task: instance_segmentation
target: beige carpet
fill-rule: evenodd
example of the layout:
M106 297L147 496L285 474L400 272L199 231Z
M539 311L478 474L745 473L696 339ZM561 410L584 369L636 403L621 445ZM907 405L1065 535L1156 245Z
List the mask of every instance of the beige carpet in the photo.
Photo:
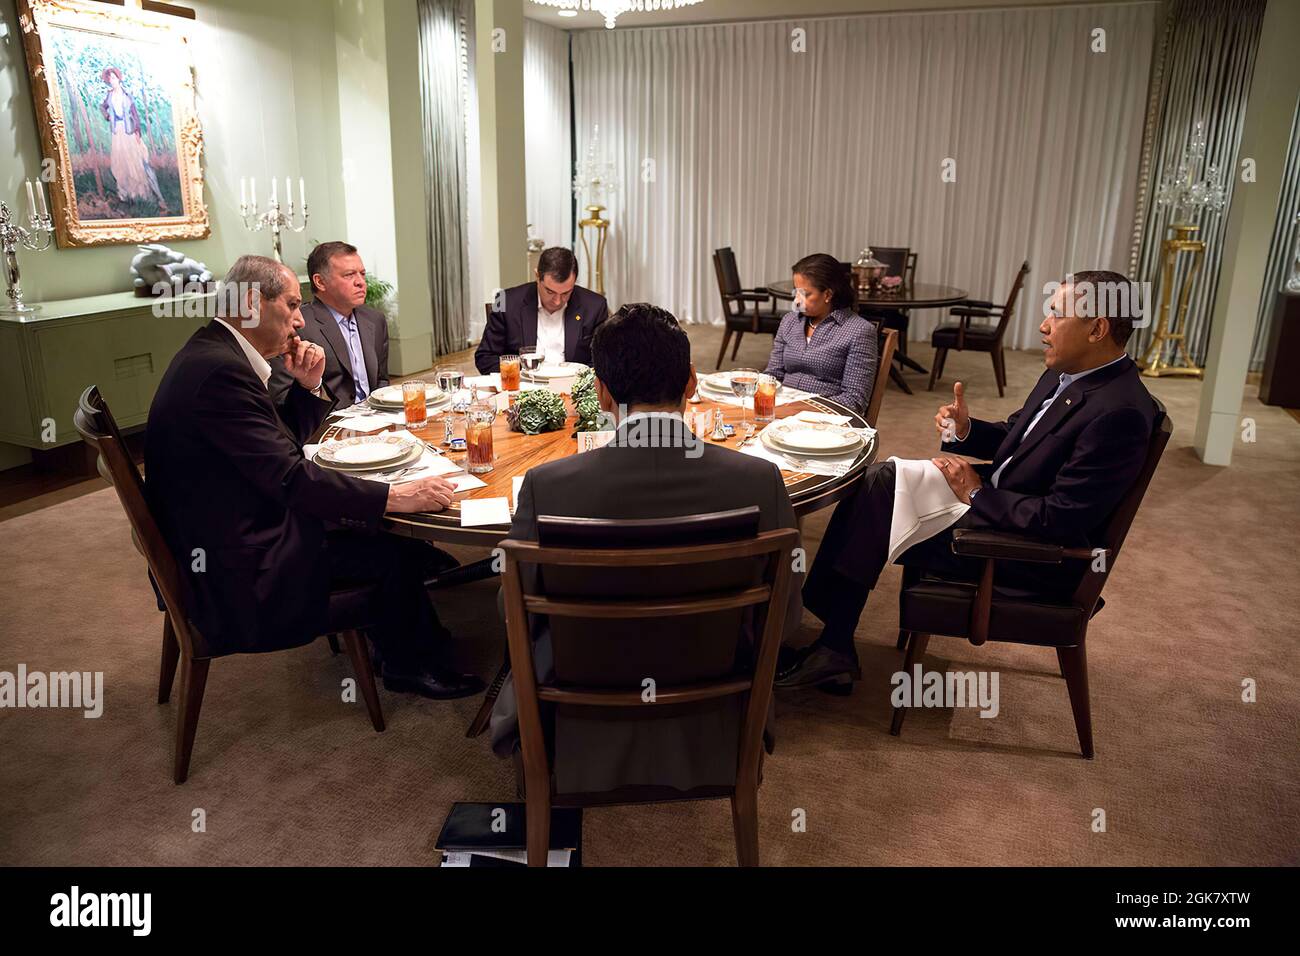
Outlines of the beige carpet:
M970 710L915 711L898 740L888 735L890 675L901 662L894 648L898 571L888 571L857 632L865 679L847 700L812 691L778 697L779 739L760 794L762 856L766 864L1075 864L1250 865L1300 862L1298 609L1300 605L1300 423L1248 395L1243 414L1255 418L1258 442L1238 445L1231 469L1203 467L1189 448L1200 384L1167 381L1156 384L1176 423L1175 435L1106 592L1108 605L1091 627L1089 646L1097 758L1080 759L1066 692L1051 652L933 639L926 667L997 668L1001 675L1001 715L985 721ZM437 830L453 800L512 800L512 774L485 743L462 736L478 700L436 703L381 691L390 729L374 734L360 705L340 702L340 682L352 672L320 642L294 652L219 660L212 668L189 783L174 787L169 773L174 707L154 704L161 623L113 491L105 490L0 523L0 670L103 670L105 711L97 721L59 710L0 710L0 864L431 864ZM733 864L729 806L717 803L587 811L584 835L588 864ZM441 605L466 664L489 676L503 641L489 582L448 594ZM962 375L974 414L995 418L1015 409L1042 369L1037 352L1008 355L1009 397L998 400L987 356L951 356L946 386ZM917 396L888 391L881 421L883 455L928 456L934 447L931 417L941 392L926 394L923 376L909 375ZM700 368L712 370L717 333L692 329ZM771 340L747 336L738 360L761 365ZM1258 702L1240 700L1245 677L1257 681ZM807 832L791 832L794 811L806 811ZM828 514L807 522L814 547ZM191 829L195 809L206 811L206 833ZM1106 832L1093 832L1094 809L1105 810Z

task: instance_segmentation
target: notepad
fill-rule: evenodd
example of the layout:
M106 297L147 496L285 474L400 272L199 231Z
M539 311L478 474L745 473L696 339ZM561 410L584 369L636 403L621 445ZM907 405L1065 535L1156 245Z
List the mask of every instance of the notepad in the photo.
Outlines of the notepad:
M474 476L467 474L453 476L447 479L454 487L457 493L476 489L486 487L486 483Z
M512 519L508 499L504 497L493 498L467 499L460 503L462 527L470 527L490 525L508 525Z
M511 513L513 514L518 506L519 497L525 476L516 476L512 478L512 498Z

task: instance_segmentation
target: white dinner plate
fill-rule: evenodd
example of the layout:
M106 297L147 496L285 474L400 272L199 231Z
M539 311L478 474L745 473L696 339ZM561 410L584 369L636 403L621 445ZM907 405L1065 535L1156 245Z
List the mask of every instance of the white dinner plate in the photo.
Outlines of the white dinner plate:
M423 455L424 449L420 442L409 443L405 452L393 460L380 463L360 465L341 462L328 458L323 454L324 448L316 457L316 463L325 468L349 474L362 474L376 472L384 472L412 465L419 461Z
M377 399L372 395L366 398L366 404L375 409L390 412L404 411L404 403L400 401L394 404ZM439 392L435 395L426 395L426 409L432 409L439 408L450 402L450 397L444 392Z
M575 362L545 363L537 369L531 372L525 371L521 372L522 376L529 379L546 381L548 380L575 377L587 369L587 365Z
M700 385L705 388L713 391L734 395L731 386L731 376L735 370L728 370L704 375L699 381ZM783 388L782 384L778 382L778 393ZM767 374L759 370L759 374Z
M404 402L402 386L398 385L382 386L370 393L380 403L402 405ZM426 402L430 402L441 398L445 393L436 386L426 383Z
M797 454L813 454L834 455L843 454L853 450L861 445L862 439L856 432L838 426L779 421L774 423L764 430L763 435L771 443L782 450Z
M388 464L408 455L412 447L418 444L405 437L397 436L375 435L355 437L325 444L320 450L320 456L331 464L347 467L368 467Z

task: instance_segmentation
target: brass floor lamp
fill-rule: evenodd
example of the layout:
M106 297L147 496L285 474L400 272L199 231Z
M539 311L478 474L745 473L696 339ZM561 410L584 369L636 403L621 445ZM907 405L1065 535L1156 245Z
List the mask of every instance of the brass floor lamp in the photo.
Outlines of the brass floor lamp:
M1150 342L1138 364L1146 377L1176 376L1202 378L1205 370L1195 365L1187 349L1186 332L1191 290L1203 264L1206 244L1193 236L1201 228L1190 221L1195 212L1206 210L1214 214L1220 213L1226 204L1226 192L1215 164L1206 165L1204 180L1195 180L1195 168L1205 156L1206 146L1202 124L1198 122L1175 173L1166 175L1156 193L1156 206L1172 206L1174 221L1161 249L1162 267L1158 321ZM1179 256L1191 255L1191 260L1175 295L1175 280Z

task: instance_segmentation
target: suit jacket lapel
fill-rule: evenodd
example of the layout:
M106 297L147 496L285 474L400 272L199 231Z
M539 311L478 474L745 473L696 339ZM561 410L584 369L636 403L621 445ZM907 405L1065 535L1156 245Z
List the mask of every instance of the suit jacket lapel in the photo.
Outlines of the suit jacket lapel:
M353 376L347 344L337 323L328 308L322 302L311 302L311 319L315 321L319 333L334 353L337 364L341 371L355 382L355 376Z
M258 379L240 345L235 341L227 330L219 328L214 319L207 327L211 335L219 339L226 345L249 372L270 408L273 417L279 429L293 442L295 446L301 448L298 438L281 417L274 401L270 396L269 392Z
M383 320L382 315L368 314L363 315L362 311L359 307L355 312L357 318L358 332L361 340L364 363L366 367L367 379L372 391L377 385L378 370L377 363L377 345L378 331L375 323Z
M564 319L564 349L566 361L574 361L577 346L580 340L581 324L581 304L576 289L566 309Z
M994 469L1008 457L1016 452L1026 429L1041 405L1055 390L1059 382L1059 375L1047 370L1036 385L1020 411L1015 425L1001 443L993 460Z
M536 346L538 339L538 313L539 303L536 282L527 283L523 298L519 348L530 345ZM511 347L507 337L507 348Z

